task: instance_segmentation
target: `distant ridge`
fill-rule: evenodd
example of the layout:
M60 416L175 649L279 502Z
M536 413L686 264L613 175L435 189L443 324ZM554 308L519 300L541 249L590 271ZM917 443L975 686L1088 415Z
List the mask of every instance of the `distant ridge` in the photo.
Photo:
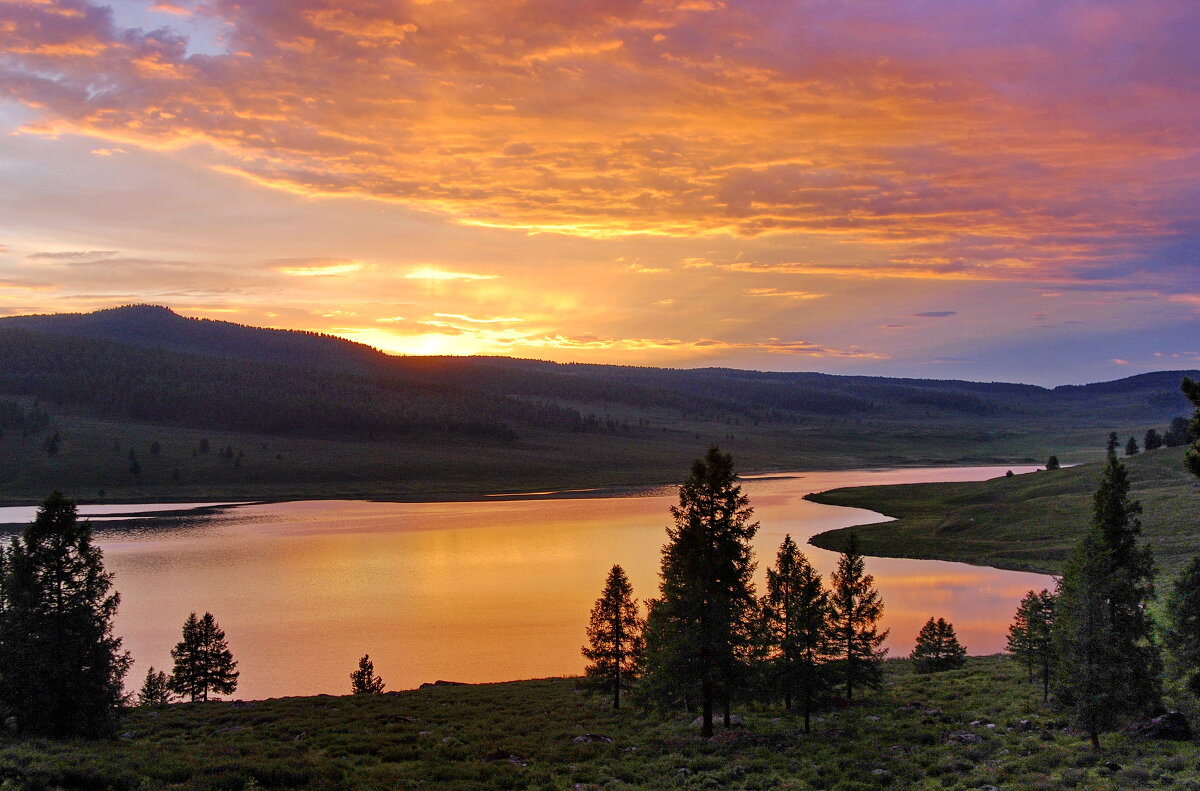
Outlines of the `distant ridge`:
M113 341L119 343L249 361L363 370L380 367L390 357L366 345L329 335L302 331L261 328L224 321L180 316L165 306L135 304L87 313L27 315L0 318L0 329L13 327L74 337Z

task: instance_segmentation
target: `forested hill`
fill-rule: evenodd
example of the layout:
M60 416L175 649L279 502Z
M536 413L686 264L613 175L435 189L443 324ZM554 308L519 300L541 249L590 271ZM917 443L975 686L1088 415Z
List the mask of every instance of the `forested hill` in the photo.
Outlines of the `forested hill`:
M1072 462L1100 449L1109 431L1137 436L1191 410L1178 388L1185 371L1158 372L1094 385L1047 388L1019 384L749 371L719 368L679 369L556 363L498 357L399 357L331 336L180 317L166 308L140 305L82 314L0 318L0 481L0 500L13 479L26 480L31 494L70 475L86 477L97 447L122 447L122 436L171 435L179 430L182 464L153 474L186 480L200 432L225 432L224 447L268 448L267 439L296 441L269 454L271 459L302 456L313 481L370 480L390 487L400 473L451 488L478 491L502 476L533 487L673 480L708 442L732 450L743 469L795 469L907 464L1041 462L1051 451ZM290 481L304 476L285 463L274 471L210 469L205 480L258 476ZM104 468L126 465L127 447ZM16 472L5 480L6 463Z

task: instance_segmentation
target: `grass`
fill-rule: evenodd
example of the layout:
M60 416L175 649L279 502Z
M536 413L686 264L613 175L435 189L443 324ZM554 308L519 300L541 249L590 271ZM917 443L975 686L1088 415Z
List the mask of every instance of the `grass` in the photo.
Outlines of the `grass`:
M0 437L0 504L37 504L55 488L82 502L177 502L246 499L345 499L429 500L477 497L487 493L677 483L693 460L712 442L733 455L741 471L849 469L865 467L1035 463L1055 451L1066 461L1091 459L1107 431L1076 426L1050 432L1040 425L1016 425L1000 431L985 430L980 420L934 418L894 422L854 418L811 418L800 422L762 423L688 420L661 411L612 409L611 417L632 427L616 433L566 433L525 429L514 444L441 435L376 441L241 434L140 423L108 421L56 412L47 431L32 436L10 430ZM46 439L56 431L61 438L56 455L46 452ZM141 472L131 473L130 451L136 455ZM206 455L196 451L205 438L212 449ZM235 458L223 458L217 451L231 446Z
M122 724L122 736L114 742L0 742L0 789L256 789L539 789L826 789L836 791L879 789L1092 789L1200 789L1196 749L1193 743L1155 742L1120 733L1103 736L1104 753L1094 754L1083 735L1065 729L1062 719L1046 708L1015 662L1001 657L970 658L965 669L919 677L907 661L889 661L885 686L844 711L824 712L806 737L797 719L773 707L743 707L744 725L707 740L698 737L690 714L662 718L632 708L613 713L606 698L582 694L572 678L416 690L378 696L289 698L243 704L218 702L133 710ZM613 741L575 742L583 734L600 734Z
M842 550L851 531L858 537L862 551L867 555L951 560L1011 569L1057 573L1090 521L1092 496L1100 480L1102 463L1091 463L1054 471L1042 471L981 482L916 484L838 489L808 496L817 502L870 509L895 517L897 521L831 531L814 536L811 543L827 549ZM1142 502L1144 535L1163 574L1174 576L1191 557L1200 552L1200 497L1196 479L1183 468L1184 447L1155 450L1124 459L1130 473L1132 496Z

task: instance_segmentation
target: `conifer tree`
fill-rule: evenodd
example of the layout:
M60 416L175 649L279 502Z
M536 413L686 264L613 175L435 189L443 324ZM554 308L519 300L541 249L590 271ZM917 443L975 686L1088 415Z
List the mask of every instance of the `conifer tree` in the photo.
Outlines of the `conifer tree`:
M152 665L148 670L142 686L138 694L138 705L143 706L154 706L168 704L173 696L170 688L170 677L164 671L156 671Z
M1055 656L1052 637L1056 596L1044 588L1040 593L1029 591L1020 603L1013 622L1009 628L1007 650L1028 667L1030 684L1034 682L1036 672L1040 673L1044 700L1048 699L1050 682Z
M883 611L883 602L875 588L873 576L865 573L864 557L859 553L857 537L851 532L846 550L842 554L831 581L832 622L835 649L838 656L847 699L852 701L854 689L859 686L877 687L881 680L882 670L881 662L887 651L882 647L889 631L878 632L878 623Z
M1128 440L1125 446L1124 452L1126 456L1130 456L1137 455L1140 451L1136 438L1131 435Z
M1046 470L1057 470L1061 468L1060 461L1056 455L1050 455L1046 463Z
M171 691L193 702L199 700L208 701L210 692L220 694L230 694L236 689L239 673L235 669L237 665L227 645L224 631L220 629L211 613L207 612L198 620L194 611L185 622L182 631L182 639L171 652L175 664L171 679Z
M726 726L730 724L730 705L751 650L757 603L751 578L755 567L750 543L759 525L750 521L753 510L738 484L731 457L712 445L704 457L693 462L690 476L679 488L679 504L670 508L675 525L667 529L669 542L663 548L659 599L651 601L647 637L648 667L655 677L651 679L651 688L672 693L676 699L700 704L703 736L711 736L714 706L722 705Z
M384 691L385 683L383 679L375 674L373 662L369 659L369 654L365 654L359 661L358 669L350 674L352 685L352 693L356 695L369 694L379 694Z
M917 673L930 673L961 668L965 663L966 649L959 643L953 626L942 618L935 619L931 617L919 632L914 649L910 657L913 661Z
M1183 672L1188 686L1195 694L1200 695L1200 555L1192 558L1188 565L1176 580L1166 602L1166 621L1163 636L1164 645Z
M1106 443L1106 453L1111 455L1115 453L1119 443L1117 432L1111 432Z
M40 507L32 524L5 549L0 549L0 719L10 719L19 733L57 737L102 735L113 727L118 708L123 702L122 682L130 664L128 653L121 650L121 639L112 634L112 624L120 598L112 589L112 575L104 570L101 552L93 543L89 524L78 520L75 503L55 491Z
M760 604L766 620L767 648L787 711L792 708L793 699L797 699L803 713L806 733L810 731L811 713L818 697L827 687L828 674L825 665L832 652L831 611L828 592L824 588L819 575L788 534L778 550L775 567L767 571L767 594Z
M1130 499L1128 473L1114 452L1110 452L1102 480L1094 496L1092 525L1069 558L1060 582L1054 628L1054 641L1058 662L1054 688L1056 698L1070 710L1077 725L1088 732L1094 747L1099 748L1098 733L1117 727L1124 718L1153 710L1159 703L1160 660L1147 607L1153 597L1153 561L1148 550L1138 546L1140 504Z
M1185 457L1185 463L1190 472L1200 478L1200 383L1185 376L1181 388L1188 399L1196 407L1186 432L1192 439L1192 445Z
M1143 446L1145 451L1155 450L1163 447L1163 439L1154 428L1150 428L1145 434L1143 442Z
M590 663L584 670L588 678L611 690L614 710L620 708L622 690L629 688L639 671L644 648L643 637L644 624L638 614L638 602L632 595L632 587L621 565L614 565L608 575L601 595L591 611L587 629L588 645L581 649L583 655Z

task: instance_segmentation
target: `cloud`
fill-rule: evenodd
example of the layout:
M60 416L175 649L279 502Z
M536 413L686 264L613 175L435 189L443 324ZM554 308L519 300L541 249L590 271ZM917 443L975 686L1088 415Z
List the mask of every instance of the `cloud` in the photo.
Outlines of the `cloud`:
M290 276L309 277L329 277L346 275L363 270L363 262L337 258L296 258L294 259L277 259L272 262L274 271Z
M466 281L491 280L496 279L497 275L448 271L425 267L403 275L407 279L434 281L453 281L457 280Z
M61 261L66 262L95 260L114 257L121 254L117 251L103 250L95 250L91 251L33 252L26 257L33 260Z
M395 203L469 226L602 238L643 235L709 238L800 237L849 246L841 261L792 266L813 275L1072 282L1088 277L1136 258L1155 271L1154 253L1187 232L1200 176L1195 4L1166 0L1112 0L1102 7L1074 1L1041 10L1035 27L1020 0L959 5L930 17L920 3L813 3L598 0L559 7L541 0L505 0L480 4L403 1L382 4L305 0L155 4L158 11L189 13L220 29L227 51L191 55L187 38L169 29L123 30L107 8L86 0L6 0L0 4L1 89L35 113L29 134L83 133L106 142L97 152L142 148L190 151L216 169L270 188L308 196L357 196Z
M767 287L753 288L743 289L743 293L749 296L758 297L766 297L783 298L801 300L807 300L816 299L828 296L827 294L790 290L783 290Z
M945 311L930 311L911 314L913 318L943 318L957 315L956 311L943 310Z

